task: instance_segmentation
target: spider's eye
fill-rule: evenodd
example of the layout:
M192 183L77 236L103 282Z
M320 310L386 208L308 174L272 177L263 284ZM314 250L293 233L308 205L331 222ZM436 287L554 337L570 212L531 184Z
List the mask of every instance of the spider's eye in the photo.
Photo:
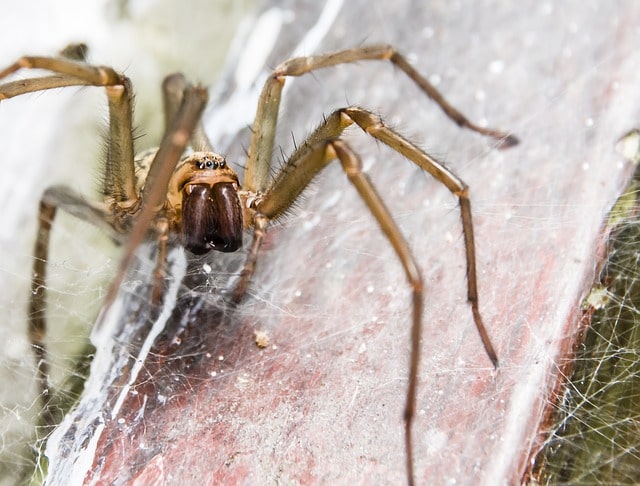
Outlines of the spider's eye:
M224 160L220 161L208 159L204 159L197 162L196 163L196 167L201 170L208 169L215 169L222 168L226 167L226 163Z

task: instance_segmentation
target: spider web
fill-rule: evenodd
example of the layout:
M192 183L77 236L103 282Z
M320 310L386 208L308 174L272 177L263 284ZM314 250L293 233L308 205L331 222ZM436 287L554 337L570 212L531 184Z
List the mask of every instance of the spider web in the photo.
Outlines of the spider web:
M585 344L605 335L603 345L595 351L579 350L577 363L612 369L613 378L579 369L575 382L555 400L538 377L550 368L568 373L568 369L549 361L547 350L561 340L574 341L574 327L554 335L545 324L564 315L558 308L578 305L575 294L553 284L572 272L587 280L583 267L564 267L560 273L538 273L539 267L594 257L591 251L555 250L556 241L568 237L564 227L582 232L585 206L594 212L609 205L574 194L602 189L576 174L577 189L564 181L573 164L611 163L610 178L617 178L626 168L609 154L614 141L638 111L609 118L599 109L637 79L620 72L626 66L599 36L616 39L616 51L627 53L631 28L624 29L625 20L636 25L637 11L624 1L603 12L570 1L563 7L536 2L514 8L496 0L479 9L474 2L431 2L423 13L416 2L399 2L391 13L381 4L352 2L337 18L336 25L318 50L330 50L372 41L391 41L411 51L407 53L475 117L511 127L524 141L520 151L497 152L477 137L450 125L435 108L416 109L417 96L389 69L383 73L358 66L335 78L318 73L305 82L286 82L297 103L285 101L279 140L285 154L291 151L290 133L299 141L332 107L354 102L382 112L386 120L452 165L472 188L479 257L482 308L504 364L496 378L485 361L466 309L463 254L456 202L449 193L364 137L348 136L363 157L366 170L379 185L423 266L429 293L425 317L428 331L417 422L421 469L444 482L510 478L523 468L499 461L507 449L525 458L539 439L555 451L562 466L548 465L539 478L550 483L605 480L637 483L637 445L621 437L623 429L637 430L637 410L618 414L635 396L637 345L620 341L633 333L635 266L628 277L604 277L609 301L621 303L621 311L608 306L596 312L615 316L607 325L615 334L588 330ZM212 429L229 427L244 442L222 459L230 476L242 466L259 475L264 464L278 462L280 470L262 475L299 482L338 479L347 472L389 482L404 482L401 408L406 387L407 293L401 270L338 167L333 166L308 190L301 205L271 230L260 275L253 284L242 318L254 319L231 340L225 332L201 337L212 357L199 349L193 355L210 363L205 378L182 367L167 384L149 363L149 382L162 383L166 404L197 396L200 407L181 409L195 415L185 449L202 463L215 453L193 448L207 442L194 432L199 419ZM82 363L88 334L120 253L88 225L61 217L54 231L49 302L53 370L62 401L72 403L77 395L68 377L86 375ZM39 406L31 353L23 331L34 226L20 234L14 221L3 241L11 260L0 263L3 280L2 308L15 331L4 338L0 361L4 389L21 392L2 401L2 470L4 483L11 484L41 453L30 449ZM89 119L104 108L103 94L62 90L53 94L29 96L25 103L0 103L0 121L27 119L26 125L58 126L44 145L62 151L61 160L99 159L98 124L81 117L66 127L61 120L75 117L69 107L87 96ZM315 48L299 42L321 14L312 2L286 6L271 1L266 8L291 38L269 53L268 67L288 56L290 41L304 53ZM43 142L27 141L27 156L11 158L29 184L31 209L8 217L34 223L37 196L53 179L67 182L68 174L55 174L36 150ZM533 415L526 399L558 411L559 422L544 439L535 438L535 426L521 434L522 423L505 434L495 425L518 420L517 409ZM152 43L152 52L120 63L104 50L92 57L130 72L136 64L148 69L147 58L172 51L175 63L161 72L185 68L179 52L185 33L180 41ZM186 276L211 289L224 288L237 263L225 261L187 267ZM147 270L154 259L143 248L138 269L127 279L125 302L144 302ZM624 218L615 232L625 236L614 250L606 271L619 265L614 255L634 263L635 218ZM155 107L148 108L142 97L160 84L134 81L145 136L139 144L152 144ZM74 148L81 128L91 133L92 149L66 152L61 143L71 133ZM244 139L224 139L229 160L242 160ZM139 342L113 330L124 353L137 357ZM254 352L252 330L264 330L271 341L264 352ZM205 400L196 393L208 379L219 385L220 392ZM220 102L237 80L226 78L213 98ZM74 38L28 50L52 53ZM95 185L98 169L74 185L81 189ZM311 101L330 91L333 99L316 108ZM121 52L137 44L118 34ZM615 135L590 145L604 127ZM375 32L351 29L360 22L375 26ZM305 372L302 386L291 377L299 367ZM311 276L297 277L320 256ZM142 443L148 450L179 441ZM611 406L595 402L603 395L614 395ZM571 191L572 198L558 202L553 195ZM569 424L570 417L587 426L583 432ZM145 9L144 2L128 2L131 9ZM46 104L62 104L64 117ZM25 52L21 45L3 63ZM552 463L552 452L535 464ZM532 392L510 395L502 390L527 390ZM579 415L591 408L595 421ZM50 447L65 445L59 434ZM326 451L347 453L334 460ZM502 89L518 99L504 101ZM604 447L599 448L588 436L595 435ZM582 49L591 56L576 62ZM311 13L306 24L298 10ZM160 423L145 417L150 429ZM134 415L151 408L128 409ZM446 50L462 40L463 48ZM263 459L247 465L248 456ZM17 194L3 186L0 194ZM625 106L636 106L632 94ZM313 408L327 400L333 406ZM534 350L518 358L524 347ZM212 342L218 336L227 347ZM387 332L388 341L375 340ZM603 476L614 469L619 476ZM527 246L527 255L515 250Z
M550 422L543 448L536 460L535 468L539 483L548 484L636 484L640 478L640 456L638 434L640 423L640 297L639 278L640 204L638 188L638 173L609 215L608 224L611 234L601 272L584 304L585 322L589 326L583 331L586 335L563 372L573 371L564 391L560 391ZM638 164L640 132L634 130L624 138L620 146L631 145L632 151L626 155L633 163Z

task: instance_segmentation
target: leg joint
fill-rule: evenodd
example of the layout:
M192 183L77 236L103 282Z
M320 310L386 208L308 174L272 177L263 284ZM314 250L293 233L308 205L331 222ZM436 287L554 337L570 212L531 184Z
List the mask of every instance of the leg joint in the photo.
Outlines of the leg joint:
M462 183L460 189L455 191L454 194L460 199L468 200L469 198L469 193L468 186L464 183Z
M350 179L362 173L362 164L359 158L345 142L339 139L328 141L328 149L333 151L338 159L341 163L345 172Z
M351 121L359 126L367 133L372 135L386 128L386 126L380 117L369 111L358 107L349 107L343 109L341 112L348 117Z

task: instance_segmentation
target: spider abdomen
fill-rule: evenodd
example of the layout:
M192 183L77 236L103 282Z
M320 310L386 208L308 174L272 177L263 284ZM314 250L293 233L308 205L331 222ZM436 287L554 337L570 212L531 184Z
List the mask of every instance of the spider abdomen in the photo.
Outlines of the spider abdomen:
M225 252L234 252L242 246L243 218L243 213L241 204L234 184L230 182L220 182L211 186L203 184L189 185L189 191L183 191L182 220L182 242L185 248L194 254L199 255L214 250Z

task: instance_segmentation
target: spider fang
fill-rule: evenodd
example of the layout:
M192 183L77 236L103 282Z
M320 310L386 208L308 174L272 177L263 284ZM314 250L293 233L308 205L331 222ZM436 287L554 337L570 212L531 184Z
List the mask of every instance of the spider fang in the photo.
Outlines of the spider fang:
M211 186L204 184L190 184L186 186L190 190L185 190L183 196L182 217L183 221L182 242L186 249L192 253L198 255L214 250L225 252L234 252L242 246L243 212L234 182L219 182Z

